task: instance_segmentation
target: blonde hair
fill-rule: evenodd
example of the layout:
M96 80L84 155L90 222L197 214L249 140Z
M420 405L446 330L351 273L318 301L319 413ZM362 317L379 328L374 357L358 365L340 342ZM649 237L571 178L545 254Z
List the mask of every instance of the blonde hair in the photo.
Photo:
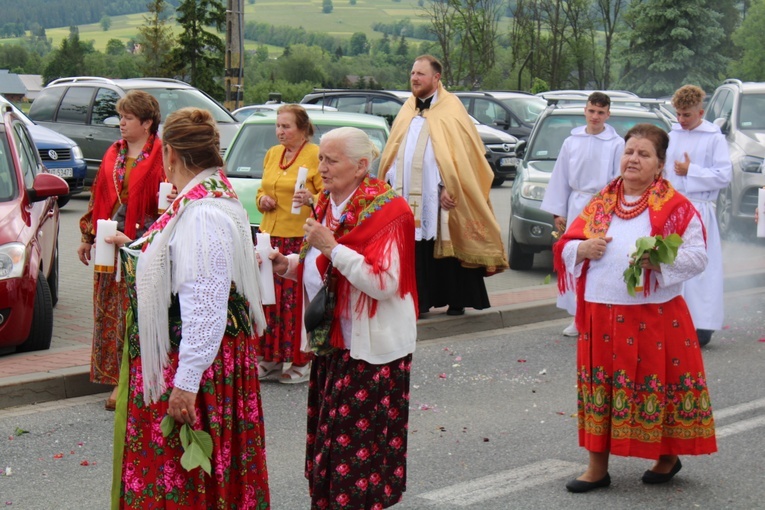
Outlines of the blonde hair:
M223 165L223 160L220 154L220 139L217 126L210 112L201 108L186 107L171 113L167 118L163 127L162 140L164 144L173 148L188 169L197 169L201 170L213 167L219 167Z
M672 97L672 105L677 109L687 109L703 105L703 100L706 94L700 87L693 85L685 85L677 90Z

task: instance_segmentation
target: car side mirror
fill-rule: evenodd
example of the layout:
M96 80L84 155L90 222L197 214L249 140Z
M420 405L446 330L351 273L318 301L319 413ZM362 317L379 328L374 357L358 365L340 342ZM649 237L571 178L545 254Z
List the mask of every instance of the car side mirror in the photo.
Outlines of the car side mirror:
M517 143L517 144L515 148L515 153L517 157L517 158L522 159L524 158L527 144L527 140L522 140Z
M104 126L111 127L115 127L113 128L119 127L120 121L119 117L115 116L111 116L104 119L103 124Z
M719 127L722 133L727 135L729 132L729 126L728 119L724 117L719 117L721 118L716 118L713 122L715 125Z
M65 180L58 176L46 173L40 173L34 179L32 188L26 190L31 202L37 202L55 196L57 197L69 195L69 187Z
M507 121L500 119L495 119L492 124L503 129L507 129L509 127L509 123Z

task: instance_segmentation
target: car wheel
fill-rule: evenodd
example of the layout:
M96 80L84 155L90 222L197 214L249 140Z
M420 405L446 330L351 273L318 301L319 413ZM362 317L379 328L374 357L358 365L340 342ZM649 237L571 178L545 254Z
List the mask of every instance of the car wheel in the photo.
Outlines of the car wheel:
M524 252L522 246L514 238L510 233L509 254L509 265L511 270L529 270L533 268L534 254L532 253L528 253Z
M57 203L59 208L63 208L69 201L71 197L71 193L67 195L58 197L57 199Z
M30 334L26 341L17 347L17 352L25 352L43 350L49 349L51 344L53 324L53 308L50 290L46 278L40 273L37 280L37 285L34 304L34 309Z
M500 187L505 181L506 180L505 177L495 177L492 182L492 187Z
M59 255L58 242L56 242L50 275L47 279L48 286L50 291L52 306L55 307L58 301L59 279Z
M716 208L718 224L721 237L727 238L732 229L733 217L733 208L732 193L730 187L728 187L720 192L717 199L717 204Z

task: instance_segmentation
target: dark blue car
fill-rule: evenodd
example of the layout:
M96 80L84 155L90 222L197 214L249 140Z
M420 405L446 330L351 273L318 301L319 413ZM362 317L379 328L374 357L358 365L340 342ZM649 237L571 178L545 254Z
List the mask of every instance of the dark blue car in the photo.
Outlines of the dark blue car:
M49 173L62 177L67 182L70 191L69 195L58 197L58 207L63 207L69 200L72 195L84 191L84 183L87 171L87 164L83 157L82 150L73 140L50 129L36 124L12 104L14 111L24 122L30 134L42 161ZM0 95L0 100L4 99Z

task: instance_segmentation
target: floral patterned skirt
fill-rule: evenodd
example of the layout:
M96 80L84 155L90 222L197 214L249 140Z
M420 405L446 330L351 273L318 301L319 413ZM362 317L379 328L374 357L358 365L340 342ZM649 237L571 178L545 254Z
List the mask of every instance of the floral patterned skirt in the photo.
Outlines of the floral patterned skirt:
M169 397L178 365L178 348L181 337L180 309L176 297L170 309L170 361L164 375L168 390L157 403L146 405L143 398L142 368L137 323L132 320L135 309L135 287L130 286L131 307L127 322L129 337L121 374L120 389L115 420L115 471L113 481L113 508L152 509L238 509L267 510L270 505L266 462L264 422L261 405L256 348L257 340L249 318L247 300L232 290L229 299L227 327L218 352L212 364L204 373L200 383L195 409L198 419L194 428L209 432L213 442L210 476L199 467L189 472L181 466L180 459L184 452L179 439L179 426L165 439L159 425L167 413ZM129 269L125 270L129 282L135 278Z
M90 380L95 383L116 386L119 378L120 364L125 331L125 317L129 302L124 281L119 282L115 281L115 273L94 273L94 292L93 296L94 316L94 325L91 358L91 369Z
M312 509L333 509L344 508L358 510L387 508L400 501L406 488L406 463L411 355L383 365L375 365L351 358L349 350L339 350L327 356L316 356L313 363L309 385L306 466Z
M300 290L295 281L275 276L274 281L276 304L263 306L268 326L259 340L258 355L268 362L275 362L292 363L298 366L303 366L310 361L310 354L300 351L302 319L297 303L297 294ZM271 237L272 245L285 255L299 252L303 238L295 238Z
M663 455L694 455L714 453L717 449L714 423L701 352L692 320L682 297L677 297L666 303L634 305L585 304L586 327L577 342L579 444L590 451L653 459Z

